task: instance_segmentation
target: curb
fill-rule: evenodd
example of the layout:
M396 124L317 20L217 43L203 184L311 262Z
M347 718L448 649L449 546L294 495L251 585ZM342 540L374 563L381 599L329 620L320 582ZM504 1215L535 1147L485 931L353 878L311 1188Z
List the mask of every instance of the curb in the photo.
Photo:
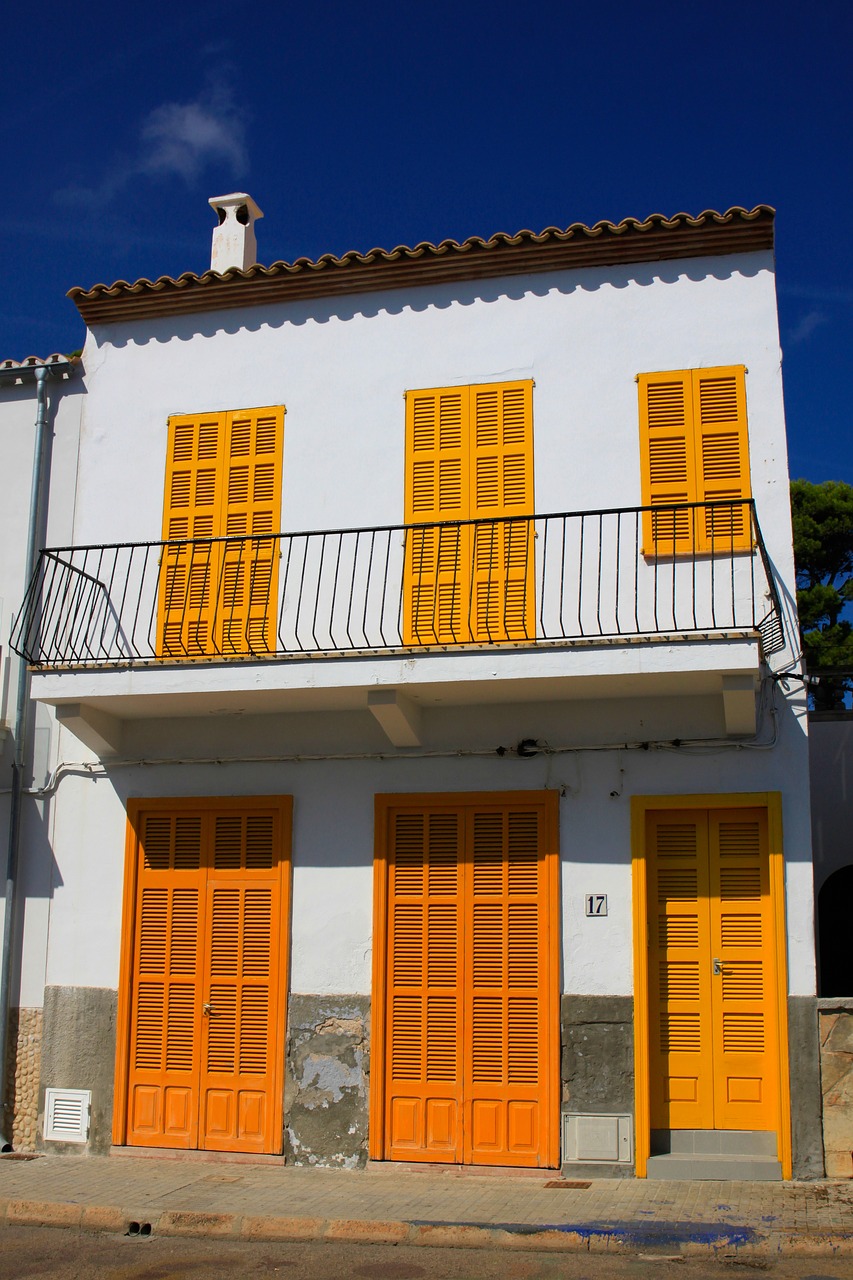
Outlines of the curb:
M853 1233L749 1232L750 1239L738 1227L721 1228L713 1239L684 1237L684 1224L659 1223L656 1231L636 1230L629 1224L573 1224L563 1227L502 1224L439 1223L315 1218L165 1210L153 1215L115 1207L35 1200L0 1201L0 1220L10 1225L61 1227L93 1232L211 1238L265 1242L305 1242L324 1239L367 1244L400 1244L438 1248L509 1248L520 1251L637 1253L642 1249L644 1257L664 1256L749 1256L796 1254L803 1256L853 1256Z

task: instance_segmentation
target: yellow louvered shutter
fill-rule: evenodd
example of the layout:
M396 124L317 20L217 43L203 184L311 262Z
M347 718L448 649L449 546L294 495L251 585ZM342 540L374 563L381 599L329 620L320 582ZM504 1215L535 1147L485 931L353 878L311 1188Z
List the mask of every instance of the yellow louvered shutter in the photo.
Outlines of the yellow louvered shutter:
M533 538L533 481L532 448L532 381L407 392L405 524L435 523L433 527L407 532L404 583L404 640L412 644L507 641L534 637ZM494 525L441 527L441 522L478 519L499 521Z
M214 538L219 532L221 497L221 467L225 448L226 414L171 417L169 421L163 526L163 541ZM219 578L219 548L213 544L166 546L163 550L159 596L161 651L165 657L184 657L210 654L214 648L215 595Z
M282 842L277 813L260 810L249 813L232 812L212 814L211 856L207 882L206 983L201 1059L200 1122L206 1149L264 1152L276 1141L271 1125L276 1039L279 971L281 967L279 850Z
M277 542L260 535L279 533L280 521L284 410L283 406L226 413L176 416L169 419L163 530L163 542L179 539L243 539L232 543L204 542L194 546L166 546L163 551L159 597L160 652L163 657L187 657L271 652L274 648L277 607Z
M646 555L667 555L691 553L696 547L695 510L665 510L669 505L696 502L692 381L689 371L666 373L640 374L639 382L641 470L643 506L664 509L645 513L643 523L643 548Z
M151 813L143 816L139 844L137 918L133 967L132 1017L130 1031L127 1141L131 1146L196 1147L198 1138L198 1075L202 973L203 852L203 814Z
M449 388L408 393L406 403L407 462L405 517L407 525L462 520L468 517L468 426L469 396L467 388ZM404 584L406 619L406 643L421 644L464 641L470 638L470 529L432 527L407 533Z
M502 1165L537 1165L547 1116L544 1088L548 1043L547 901L542 815L536 808L497 806L475 809L469 816L469 853L466 901L466 1023L470 1044L464 1081L466 1162Z
M462 897L462 853L464 836L461 815L455 811L398 812L392 820L389 881L388 974L389 1030L386 1060L386 1129L390 1159L460 1161L462 1157L461 1097L462 963L459 920Z
M533 468L532 383L528 381L494 386L475 386L470 389L471 421L471 518L501 519L501 523L476 526L474 536L473 633L478 641L531 639L535 636L533 574L534 541L532 520L517 518L533 515Z
M664 508L673 504L726 502L749 499L750 485L744 366L733 366L698 370L685 370L639 375L640 449L643 505ZM643 523L643 547L645 555L659 556L747 550L752 546L749 513L746 504L719 509L698 507L691 509L646 512Z
M278 546L274 538L260 537L278 533L280 524L284 410L280 407L229 414L226 441L221 526L222 534L245 541L224 544L220 616L221 650L224 655L251 652L261 654L274 651L278 590Z
M651 1124L653 1129L727 1129L769 1131L777 1127L779 1110L779 1017L774 1001L776 974L766 809L745 808L650 811L647 815Z
M550 957L551 940L545 807L541 804L479 798L466 804L444 798L389 810L388 833L385 1077L383 1159L531 1166L545 1164L557 1115L548 1062L552 1060L554 973Z
M748 499L751 495L746 410L745 371L742 366L692 371L696 447L697 500L707 503ZM702 550L724 552L732 550L747 550L752 546L749 513L744 503L735 506L705 510L702 517L700 542Z

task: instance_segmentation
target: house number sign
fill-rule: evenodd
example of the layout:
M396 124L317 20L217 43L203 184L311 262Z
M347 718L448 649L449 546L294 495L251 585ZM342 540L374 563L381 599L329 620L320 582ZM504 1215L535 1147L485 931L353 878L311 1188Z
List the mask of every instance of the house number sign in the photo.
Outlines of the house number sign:
M603 917L608 915L607 894L589 894L585 896L585 916Z

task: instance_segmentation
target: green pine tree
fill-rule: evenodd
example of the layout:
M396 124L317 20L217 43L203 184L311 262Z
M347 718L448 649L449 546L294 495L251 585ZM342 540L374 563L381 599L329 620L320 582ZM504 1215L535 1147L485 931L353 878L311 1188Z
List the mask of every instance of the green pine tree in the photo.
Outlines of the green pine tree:
M845 694L853 689L853 623L842 614L853 599L853 486L843 482L829 481L818 484L796 479L791 485L794 551L796 566L797 596L802 644L809 674L817 678L810 688L814 709L831 710L844 705Z

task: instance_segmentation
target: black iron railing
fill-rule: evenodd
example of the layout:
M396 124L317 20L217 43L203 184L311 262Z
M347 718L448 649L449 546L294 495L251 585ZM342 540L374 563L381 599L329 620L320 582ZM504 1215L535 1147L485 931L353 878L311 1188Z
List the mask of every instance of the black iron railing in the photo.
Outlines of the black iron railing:
M73 547L43 550L16 623L11 644L30 663L43 669L381 651L441 646L615 641L666 636L674 639L739 632L759 633L766 654L783 646L780 600L751 500L578 512L507 519L291 533L264 536Z

